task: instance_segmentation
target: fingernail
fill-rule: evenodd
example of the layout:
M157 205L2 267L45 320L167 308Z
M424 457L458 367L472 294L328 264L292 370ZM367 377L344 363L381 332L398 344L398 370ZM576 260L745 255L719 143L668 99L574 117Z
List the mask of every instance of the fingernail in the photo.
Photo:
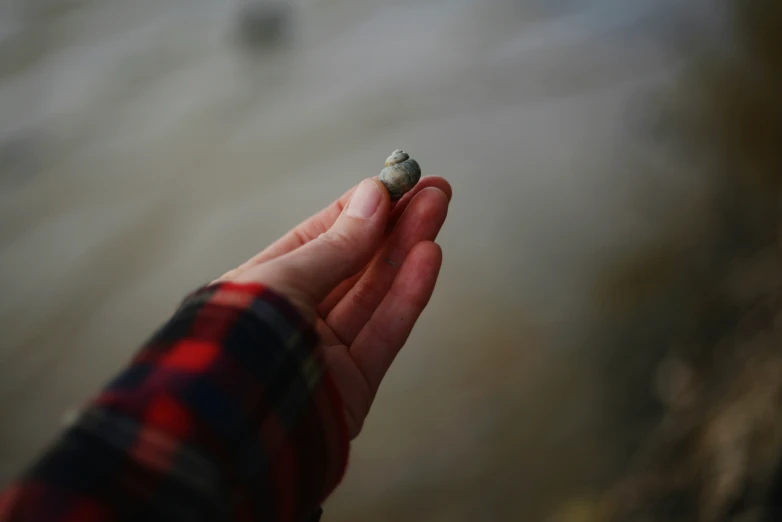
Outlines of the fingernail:
M358 185L350 200L346 213L349 216L364 218L369 218L375 213L382 199L382 195L378 186L373 180L365 180Z

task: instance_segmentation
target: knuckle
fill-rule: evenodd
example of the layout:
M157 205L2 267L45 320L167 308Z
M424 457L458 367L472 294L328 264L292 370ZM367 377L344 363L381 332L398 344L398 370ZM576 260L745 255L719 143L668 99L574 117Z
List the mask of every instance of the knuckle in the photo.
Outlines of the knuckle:
M363 426L365 420L369 413L372 400L370 396L369 390L362 390L357 397L348 407L348 412L355 427L355 431L359 432Z
M392 321L384 322L373 321L368 322L365 327L368 332L368 337L372 340L373 348L379 352L384 352L394 343L399 332L394 330L394 324Z
M382 299L382 289L379 283L372 280L364 281L365 280L360 280L351 291L350 299L353 306L360 310L372 310L377 303Z
M369 413L374 397L370 386L365 375L362 374L356 386L351 390L351 394L349 400L344 401L344 406L348 419L349 424L353 426L352 431L356 434L361 431L365 420Z
M356 240L343 232L336 230L328 230L320 235L317 239L329 248L340 253L348 253L356 247Z

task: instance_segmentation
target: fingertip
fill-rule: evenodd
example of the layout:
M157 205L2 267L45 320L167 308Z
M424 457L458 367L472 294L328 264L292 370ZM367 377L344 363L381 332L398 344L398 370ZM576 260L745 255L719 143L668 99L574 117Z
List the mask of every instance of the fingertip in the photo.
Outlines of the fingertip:
M379 190L383 196L383 203L381 204L385 206L386 215L387 214L391 204L390 195L387 188L385 186L379 179L377 176L372 178L368 178L374 183L375 183Z
M342 194L332 205L340 209L339 215L345 212L349 205L350 201L358 188L364 181L370 181L375 184L383 196L383 200L380 205L379 210L383 211L387 214L392 203L387 190L377 176L362 180Z
M410 200L405 202L404 206L395 208L386 226L386 233L389 234L405 221L410 226L411 220L414 227L426 226L428 228L434 227L435 233L432 239L437 235L447 216L449 205L448 195L438 187L427 187L420 191Z
M448 193L443 190L439 187L427 187L420 192L417 197L423 196L428 198L432 198L433 202L439 207L447 211L450 201L450 197Z
M430 263L439 266L441 265L443 257L443 252L441 247L436 241L424 241L416 245L422 252L420 255L428 259Z
M439 176L425 176L418 182L417 188L422 191L428 188L435 188L441 190L446 195L448 200L450 201L452 197L453 191L452 187L447 180Z
M436 177L436 181L433 181L433 186L443 191L446 195L449 202L452 201L453 191L451 184L445 179L440 177Z
M427 187L418 193L406 208L411 209L415 208L417 212L424 212L427 214L446 214L449 206L449 200L447 194L439 188L433 187ZM430 219L434 217L433 215L428 215Z
M401 213L415 196L422 191L429 187L440 189L447 197L450 202L452 195L452 187L445 179L437 176L427 176L421 178L417 185L412 190L406 194L398 201L392 203L394 213L396 214Z
M426 289L424 293L431 293L439 273L442 263L443 256L441 246L433 241L421 241L412 248L409 253L405 262L407 266L406 274L403 278L411 278L399 282L411 288L422 287Z

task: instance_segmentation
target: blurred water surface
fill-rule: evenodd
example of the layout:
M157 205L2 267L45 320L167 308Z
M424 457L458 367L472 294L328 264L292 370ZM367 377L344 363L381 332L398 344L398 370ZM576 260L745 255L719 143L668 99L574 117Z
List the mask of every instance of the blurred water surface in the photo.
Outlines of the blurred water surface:
M637 239L649 224L648 209L638 207L637 190L645 186L645 200L672 205L693 181L676 158L663 153L654 133L655 96L678 75L694 40L708 35L713 21L700 3L665 0L456 1L301 0L285 9L284 38L244 47L235 34L242 3L233 0L0 0L0 425L0 480L8 480L54 435L65 413L94 391L129 358L140 341L170 313L184 294L242 261L364 177L378 173L388 152L400 146L417 157L425 173L448 177L456 194L441 238L446 260L435 296L383 387L361 437L354 444L349 475L328 507L327 520L475 520L541 516L566 497L589 494L611 479L621 458L603 434L601 405L587 347L580 344L589 321L587 288L604 260Z

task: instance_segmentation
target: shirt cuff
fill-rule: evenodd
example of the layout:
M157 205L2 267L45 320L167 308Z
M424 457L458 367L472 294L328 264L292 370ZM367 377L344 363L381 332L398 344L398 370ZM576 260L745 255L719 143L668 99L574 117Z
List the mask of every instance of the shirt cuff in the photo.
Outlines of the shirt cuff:
M237 515L248 515L252 519L269 516L277 520L299 520L313 513L341 480L347 465L349 437L340 393L325 367L313 326L285 297L260 284L239 284L223 282L206 286L187 297L173 317L153 335L126 370L110 384L96 402L97 410L138 423L134 451L139 459L165 467L161 474L188 476L188 469L174 469L181 460L159 458L161 436L168 453L200 456L212 465L218 490L229 491ZM84 427L100 437L100 425L93 414L93 425Z

